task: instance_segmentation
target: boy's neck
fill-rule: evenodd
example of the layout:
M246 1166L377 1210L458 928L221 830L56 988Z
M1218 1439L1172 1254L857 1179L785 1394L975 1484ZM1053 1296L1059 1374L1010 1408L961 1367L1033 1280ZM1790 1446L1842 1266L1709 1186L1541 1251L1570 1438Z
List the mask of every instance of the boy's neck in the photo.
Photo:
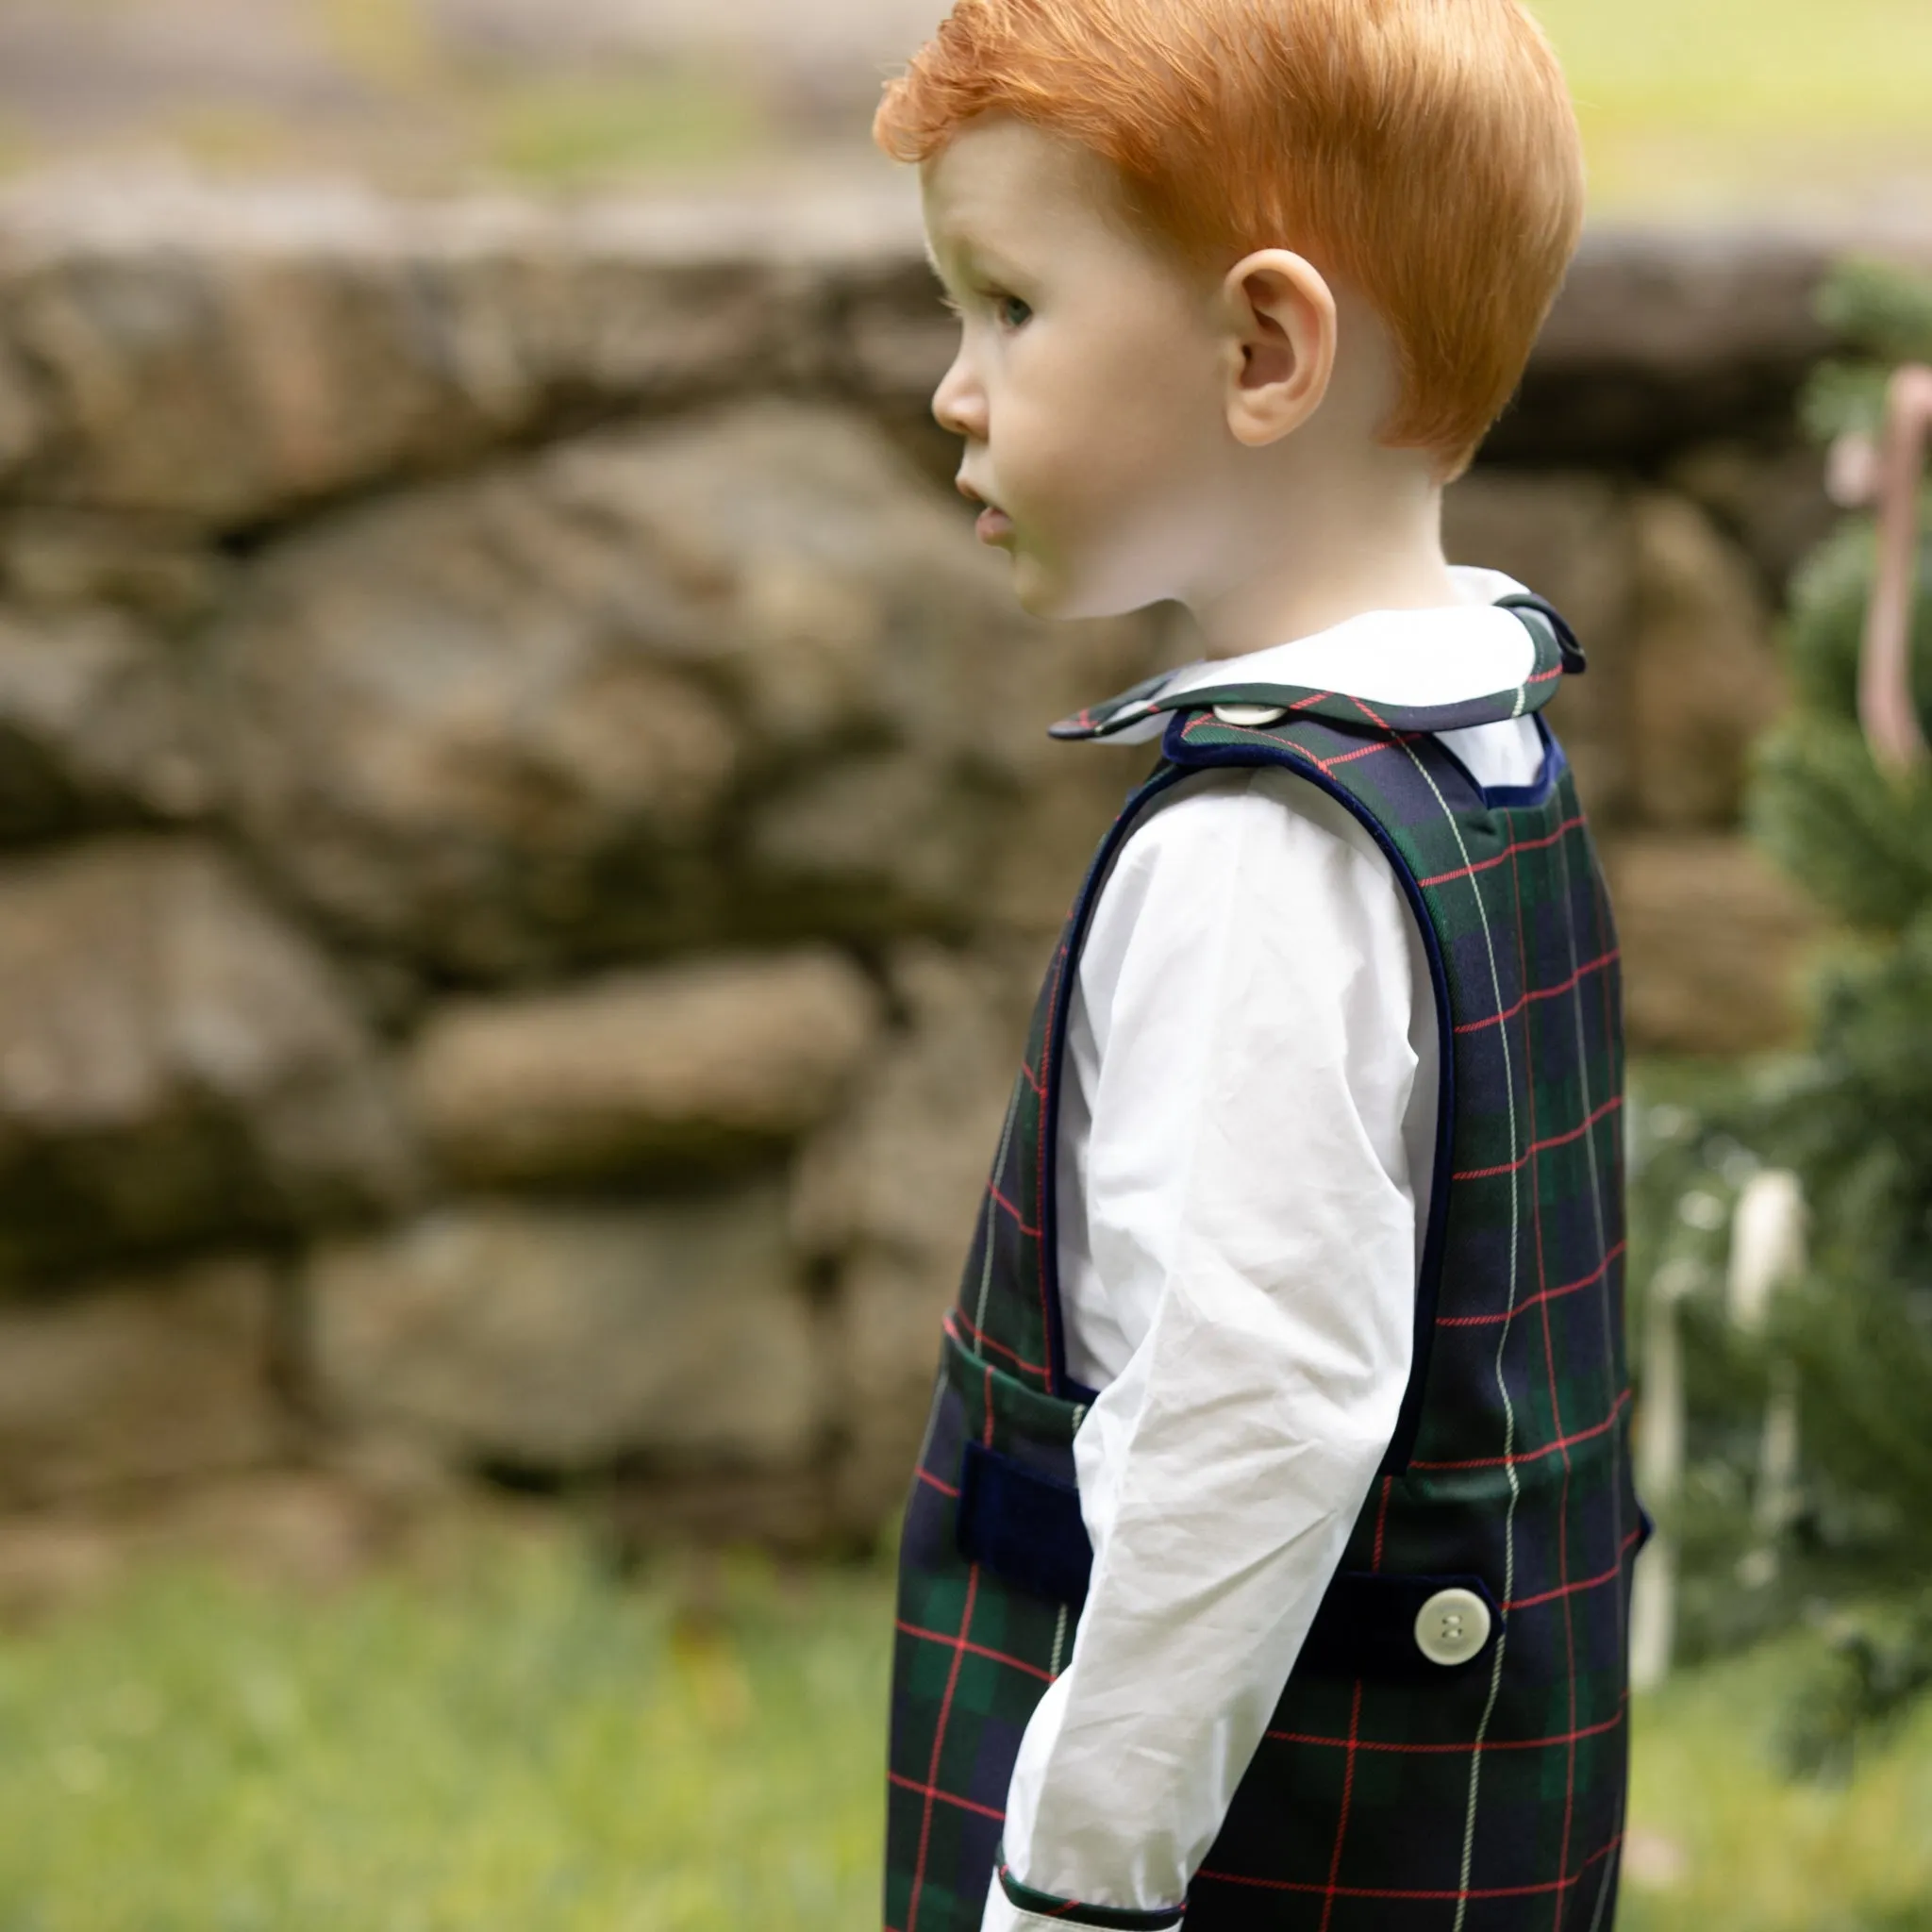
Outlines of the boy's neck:
M1264 500L1248 500L1250 528L1233 530L1220 577L1183 599L1200 628L1207 658L1236 657L1319 632L1369 610L1436 608L1463 601L1443 557L1441 531L1441 490L1414 453L1374 451L1358 463L1285 466L1270 478Z

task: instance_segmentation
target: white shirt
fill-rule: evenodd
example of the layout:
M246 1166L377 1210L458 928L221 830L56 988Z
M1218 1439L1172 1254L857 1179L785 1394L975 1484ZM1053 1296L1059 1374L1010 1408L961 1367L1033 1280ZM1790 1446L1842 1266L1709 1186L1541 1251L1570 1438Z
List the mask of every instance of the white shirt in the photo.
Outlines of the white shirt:
M1162 796L1124 844L1099 893L1069 1015L1058 1135L1058 1256L1069 1373L1101 1391L1074 1443L1082 1510L1095 1550L1091 1584L1069 1662L1028 1724L1010 1787L1003 1843L1008 1865L1029 1888L1089 1904L1158 1910L1182 1899L1262 1735L1391 1438L1411 1359L1416 1278L1432 1173L1439 1067L1438 1013L1416 921L1385 857L1347 809L1292 773L1273 767L1205 773ZM1167 690L1273 681L1339 691L1374 702L1441 704L1521 685L1534 655L1521 622L1488 602L1521 586L1491 572L1457 571L1465 606L1366 614L1305 640L1175 673ZM1531 785L1544 761L1542 736L1529 718L1441 735L1479 784ZM982 1932L1052 1925L1011 1906L995 1876Z

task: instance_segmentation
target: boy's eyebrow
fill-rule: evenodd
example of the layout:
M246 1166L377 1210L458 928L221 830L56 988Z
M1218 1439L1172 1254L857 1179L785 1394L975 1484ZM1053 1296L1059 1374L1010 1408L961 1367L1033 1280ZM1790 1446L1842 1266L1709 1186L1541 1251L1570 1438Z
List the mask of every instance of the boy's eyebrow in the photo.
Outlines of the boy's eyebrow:
M962 235L951 241L950 251L958 261L964 279L988 279L1000 282L1020 278L1017 267L999 261L991 252L981 249L970 236ZM953 286L927 233L924 240L924 252L931 269L943 285Z

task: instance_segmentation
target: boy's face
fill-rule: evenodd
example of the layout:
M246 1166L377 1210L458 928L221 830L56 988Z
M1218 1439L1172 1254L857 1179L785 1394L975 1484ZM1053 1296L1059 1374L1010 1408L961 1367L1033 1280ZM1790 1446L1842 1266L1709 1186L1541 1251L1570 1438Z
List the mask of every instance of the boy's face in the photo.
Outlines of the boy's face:
M985 504L977 527L981 540L1009 551L1018 600L1035 615L1064 617L1114 614L1185 592L1217 517L1232 445L1224 410L1224 334L1216 325L1213 281L1191 275L1129 226L1115 173L1092 153L1006 116L969 123L921 171L928 247L962 325L959 349L933 399L936 419L966 441L958 480L963 493Z

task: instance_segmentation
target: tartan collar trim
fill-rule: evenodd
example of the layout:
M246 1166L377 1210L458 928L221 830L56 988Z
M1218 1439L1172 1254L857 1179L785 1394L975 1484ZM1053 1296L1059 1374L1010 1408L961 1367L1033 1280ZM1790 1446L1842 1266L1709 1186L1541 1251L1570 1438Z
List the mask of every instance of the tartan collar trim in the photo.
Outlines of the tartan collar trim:
M1491 608L1507 611L1521 623L1532 645L1528 668L1519 682L1496 691L1479 691L1428 703L1384 702L1337 688L1322 689L1248 674L1266 670L1270 651L1227 663L1227 679L1177 685L1175 672L1160 673L1101 705L1089 708L1049 727L1051 737L1066 741L1120 740L1138 742L1158 736L1169 713L1206 710L1234 713L1223 721L1239 725L1267 726L1288 718L1316 717L1371 731L1433 731L1460 729L1523 716L1541 708L1553 695L1562 676L1584 670L1584 655L1566 621L1543 600L1518 589L1493 599Z

